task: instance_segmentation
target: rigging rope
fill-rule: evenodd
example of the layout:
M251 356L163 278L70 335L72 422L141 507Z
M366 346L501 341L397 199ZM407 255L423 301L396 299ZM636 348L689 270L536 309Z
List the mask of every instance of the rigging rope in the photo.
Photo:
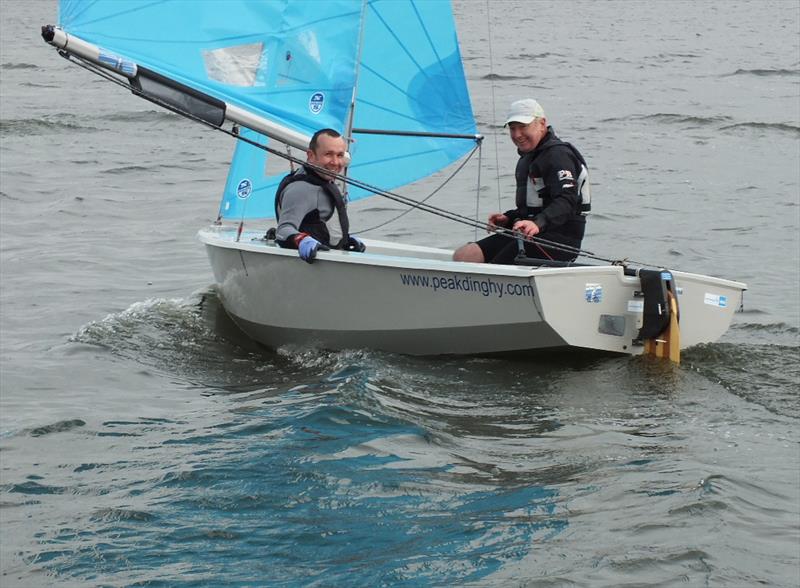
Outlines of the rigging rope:
M480 142L478 146L479 148L478 159L477 174L476 197L476 208L475 219L477 220L479 217L479 205L481 189L481 181L482 159L482 142ZM478 230L476 226L475 233L475 239L477 242L477 236Z
M493 48L492 36L491 13L489 0L486 0L488 34L489 42L489 62L490 70L489 77L491 81L492 113L492 122L495 129L497 128L496 114L497 112L495 94L495 78L492 46ZM494 143L496 178L497 186L498 210L502 210L501 197L500 172L499 157L499 149L497 136L498 132L493 132Z
M481 141L478 141L478 145L471 151L459 166L445 181L422 200L418 203L424 204L437 193L455 177L472 157L476 151L480 151ZM409 208L393 218L372 227L357 231L360 233L365 233L380 228L397 220L418 207L419 206L413 205L409 207Z
M482 223L475 219L425 203L428 199L442 188L444 184L421 202L394 192L382 189L351 177L333 173L326 169L313 165L290 154L285 153L238 134L235 130L225 129L153 96L149 95L108 72L101 69L93 63L63 50L58 50L59 54L66 59L132 92L133 94L155 103L175 113L263 150L271 154L296 164L305 166L354 186L414 208L472 227L485 229L489 233L502 234L514 239L520 240L553 250L557 250L616 265L632 264L650 267L666 267L624 258L624 260L605 258L586 250L551 241L538 236L530 237L517 231L488 223ZM471 158L477 149L473 149L467 158ZM466 160L459 168L456 173L464 166ZM450 181L451 176L445 183Z

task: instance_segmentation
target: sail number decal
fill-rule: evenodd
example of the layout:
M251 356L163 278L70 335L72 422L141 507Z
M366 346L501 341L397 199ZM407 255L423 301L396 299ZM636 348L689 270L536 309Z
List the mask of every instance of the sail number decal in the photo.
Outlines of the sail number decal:
M319 114L323 110L324 106L325 98L324 93L320 92L315 92L311 97L309 101L309 107L310 111L314 114Z
M248 179L244 179L239 182L236 189L237 197L241 199L245 199L248 198L252 191L252 182Z

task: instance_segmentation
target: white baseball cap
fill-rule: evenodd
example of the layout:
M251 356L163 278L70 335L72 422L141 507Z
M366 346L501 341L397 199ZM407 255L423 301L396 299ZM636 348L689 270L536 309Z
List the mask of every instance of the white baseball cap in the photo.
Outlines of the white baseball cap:
M534 119L545 118L545 114L543 109L539 103L533 99L522 99L512 103L509 109L509 113L506 121L504 127L513 122L518 122L524 124L530 124Z

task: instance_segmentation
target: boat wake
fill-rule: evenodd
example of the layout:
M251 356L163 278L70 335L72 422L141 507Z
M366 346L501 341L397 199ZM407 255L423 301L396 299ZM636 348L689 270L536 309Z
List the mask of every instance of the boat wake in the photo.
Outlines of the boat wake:
M329 351L309 345L300 346L286 345L273 352L255 342L237 328L225 312L213 288L196 292L187 298L153 298L134 303L126 309L85 325L70 338L70 342L102 348L115 357L134 362L184 380L189 386L214 389L221 393L252 395L275 390L281 391L294 390L328 378L339 379L337 374L380 354L359 350Z
M215 332L213 321L209 323L203 311L204 292L198 292L187 298L153 298L134 303L126 309L85 325L71 338L71 342L103 348L115 357L129 360L170 375L183 377L188 383L225 389L229 385L238 385L241 380L235 374L242 371L252 375L270 366L262 352L254 353L253 345L243 335L241 340L230 339L232 331Z
M800 419L800 405L797 401L797 383L800 379L800 346L797 342L797 328L783 324L762 326L748 325L744 329L758 331L763 329L794 335L794 344L770 342L744 343L719 343L697 346L685 352L683 360L685 366L695 370L711 380L717 382L730 392L777 415Z

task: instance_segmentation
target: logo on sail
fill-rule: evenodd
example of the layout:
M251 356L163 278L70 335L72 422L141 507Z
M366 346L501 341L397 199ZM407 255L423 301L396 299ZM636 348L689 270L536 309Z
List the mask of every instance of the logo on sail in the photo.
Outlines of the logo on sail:
M248 198L252 191L252 182L248 179L242 179L239 183L236 191L237 195L240 199L244 199Z
M319 114L323 110L325 98L323 92L315 92L311 97L309 103L309 107L310 111L314 114Z

